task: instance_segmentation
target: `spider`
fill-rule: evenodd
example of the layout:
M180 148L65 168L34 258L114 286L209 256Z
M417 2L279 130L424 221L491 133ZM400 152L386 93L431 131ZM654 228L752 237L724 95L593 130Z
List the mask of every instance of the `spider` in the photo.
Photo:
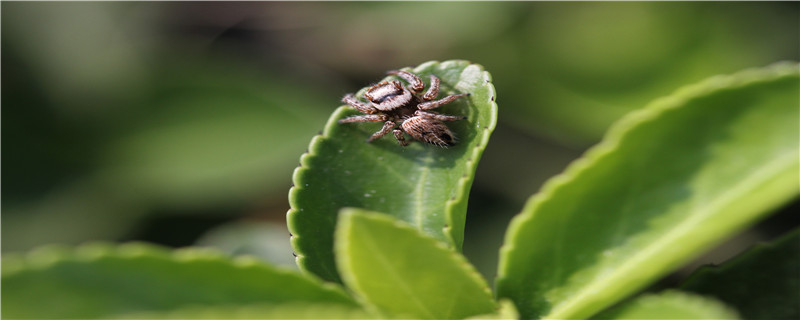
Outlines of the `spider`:
M383 127L368 138L366 142L371 142L387 134L391 131L402 147L409 144L405 139L404 131L417 140L442 147L455 145L456 140L454 134L442 121L454 121L467 119L463 116L444 115L429 111L451 102L461 97L469 95L469 93L450 95L436 101L440 88L440 79L433 75L430 76L430 86L424 94L420 95L425 86L419 76L410 72L393 70L386 74L397 76L407 81L409 86L404 86L398 81L381 82L369 88L364 95L370 103L366 104L356 99L352 93L347 95L341 100L345 103L366 115L353 116L339 120L338 123L371 122L384 122Z

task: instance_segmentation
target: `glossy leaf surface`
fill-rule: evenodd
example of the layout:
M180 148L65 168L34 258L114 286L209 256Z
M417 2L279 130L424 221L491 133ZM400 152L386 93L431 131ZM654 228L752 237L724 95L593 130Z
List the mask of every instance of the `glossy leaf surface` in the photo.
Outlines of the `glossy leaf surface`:
M180 250L173 253L149 245L130 244L117 247L102 245L89 245L73 249L51 247L35 251L24 257L4 256L2 263L2 284L3 318L90 318L116 316L135 312L167 310L194 305L242 305L258 303L316 302L355 307L355 303L340 289L302 276L294 272L277 269L252 259L233 260L212 251L193 249Z
M444 244L424 235L408 224L388 215L357 209L343 209L335 237L336 243L337 263L345 283L365 305L391 317L422 319L456 319L494 312L496 307L487 283L460 254L448 249Z
M682 289L714 297L737 308L745 319L800 319L800 268L800 230L796 230L773 243L758 246L731 260L717 267L707 267L699 269L682 287Z
M747 70L730 76L718 76L685 88L630 115L615 125L602 142L574 163L561 175L551 179L510 224L501 256L497 286L499 296L513 299L523 317L586 318L620 300L765 215L773 208L797 196L798 158L798 64L784 63L760 69Z
M312 139L308 152L302 156L293 177L294 185L288 194L291 206L287 219L298 264L303 269L330 281L340 281L334 263L332 239L338 211L344 207L356 207L388 213L409 223L422 232L459 250L462 244L468 193L474 177L475 168L495 125L497 109L494 90L489 74L479 65L464 61L427 62L412 70L427 82L432 73L441 79L441 91L439 97L459 93L471 94L435 110L443 114L468 116L466 120L447 122L459 141L454 147L444 148L415 141L403 148L390 134L371 143L364 141L381 128L382 123L355 123L337 124L339 119L361 113L348 106L341 107L334 112L322 133ZM363 97L364 89L355 96Z

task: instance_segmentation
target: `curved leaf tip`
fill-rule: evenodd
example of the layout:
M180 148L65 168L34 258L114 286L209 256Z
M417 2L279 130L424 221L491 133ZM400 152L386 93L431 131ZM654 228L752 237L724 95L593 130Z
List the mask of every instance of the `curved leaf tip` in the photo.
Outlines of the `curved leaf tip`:
M294 185L289 192L290 209L286 217L292 236L291 240L300 268L332 281L340 281L333 257L333 234L339 209L346 207L354 207L388 213L410 224L422 232L459 251L462 243L468 193L481 155L496 124L497 108L491 77L480 65L461 60L440 62L428 62L412 69L402 69L417 74L427 83L430 75L435 75L442 81L439 97L466 92L471 94L435 110L442 114L467 116L466 120L446 122L460 140L454 147L442 148L415 141L406 147L400 146L391 134L370 143L364 141L381 127L382 123L338 123L338 119L362 114L347 105L335 110L322 133L313 138L306 154L301 156L300 163L293 176ZM365 88L356 93L356 98L363 97ZM399 80L389 76L385 80Z

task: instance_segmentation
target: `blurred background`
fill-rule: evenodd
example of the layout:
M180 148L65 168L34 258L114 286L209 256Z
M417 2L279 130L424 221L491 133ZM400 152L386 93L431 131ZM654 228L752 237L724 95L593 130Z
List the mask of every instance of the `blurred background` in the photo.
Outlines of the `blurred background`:
M621 116L683 86L717 74L789 60L800 60L798 2L712 2L708 3L596 2L469 2L225 3L203 2L2 2L2 252L24 251L49 243L76 244L95 240L118 241L140 240L176 247L193 245L214 246L235 254L254 254L276 264L294 266L285 223L291 176L299 158L344 95L383 78L384 71L432 60L466 59L481 64L493 75L500 110L498 126L479 166L470 199L465 246L465 254L490 280L494 276L497 253L508 221L546 179L562 171L567 164L600 139L608 126ZM731 242L732 253L755 240L769 238L797 224L796 202Z

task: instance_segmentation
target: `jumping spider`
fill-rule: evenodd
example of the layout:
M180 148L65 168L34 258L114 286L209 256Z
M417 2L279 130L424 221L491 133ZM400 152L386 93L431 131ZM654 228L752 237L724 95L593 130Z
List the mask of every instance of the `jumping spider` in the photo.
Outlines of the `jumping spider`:
M354 116L339 120L339 123L368 122L385 122L381 129L368 138L367 142L371 142L387 134L392 131L395 137L402 146L409 145L404 136L404 131L417 140L444 147L454 145L456 141L452 131L441 121L453 121L467 119L463 116L444 115L429 111L451 102L461 97L469 95L468 93L451 95L435 101L440 89L440 79L433 75L430 76L430 86L424 94L419 95L424 88L424 84L420 77L410 72L393 70L386 74L398 76L409 83L408 87L404 86L398 81L381 82L369 88L364 95L370 103L365 104L355 98L353 94L347 95L341 100L366 115Z

